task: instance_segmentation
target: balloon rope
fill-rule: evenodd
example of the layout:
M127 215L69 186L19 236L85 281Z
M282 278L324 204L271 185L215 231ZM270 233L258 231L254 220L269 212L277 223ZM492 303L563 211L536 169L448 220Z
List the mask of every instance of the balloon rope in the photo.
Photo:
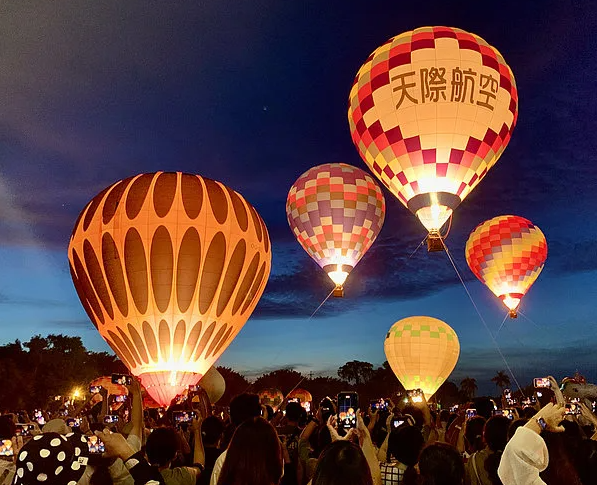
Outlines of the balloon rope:
M311 315L308 320L308 321L312 319L313 317L320 309L330 297L333 293L335 288L334 288L321 303Z
M524 317L524 318L535 326L539 328L546 328L538 324L531 319L524 313L518 309L517 312L520 315Z
M460 273L450 253L448 248L443 239L441 239L443 245L446 253L459 279L479 317L486 329L495 347L502 359L508 371L512 377L523 396L526 397L524 392L520 385L500 348L496 340L479 310Z
M508 318L509 314L507 311L506 314L495 336L497 339L497 337L502 329L505 323Z
M408 259L411 259L419 249L424 243L427 239L427 237L426 235L423 239L415 249L410 255Z
M298 388L298 387L305 379L304 375L299 381L287 394L285 398L286 399L288 399L288 397L294 390Z

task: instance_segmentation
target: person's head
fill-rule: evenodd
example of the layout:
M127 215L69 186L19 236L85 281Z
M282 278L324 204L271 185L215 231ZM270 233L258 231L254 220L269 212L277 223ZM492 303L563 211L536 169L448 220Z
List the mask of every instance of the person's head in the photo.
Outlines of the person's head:
M403 408L402 413L404 415L411 415L414 419L416 427L422 428L425 423L425 417L422 410L418 407L412 404L408 404Z
M4 440L8 440L15 436L16 432L16 426L12 419L12 417L8 415L2 415L0 418L0 439Z
M403 426L391 432L388 441L388 458L392 456L401 463L409 468L405 470L403 484L405 485L417 482L417 473L414 467L418 463L418 458L425 441L421 432L418 428L404 424Z
M545 482L550 485L581 485L579 474L575 462L575 451L576 446L575 439L571 439L566 433L561 433L543 432L542 436L547 446L549 457L549 463L546 469L540 475Z
M312 433L309 441L311 446L313 450L314 456L318 458L323 450L332 442L330 431L326 425L322 424L317 428L316 432Z
M311 485L373 485L373 482L370 469L361 448L349 441L340 440L332 443L323 450L316 467Z
M484 448L483 437L483 430L486 422L484 418L480 416L476 416L466 422L466 427L464 436L465 440L466 451L470 454L480 451Z
M508 431L508 435L507 437L509 441L514 435L517 429L521 427L525 426L529 419L523 418L513 421L510 425Z
M494 403L490 398L486 397L479 397L474 399L474 407L477 411L477 415L482 417L486 419L486 420L492 417L495 408Z
M273 418L275 414L275 412L272 406L270 405L266 405L267 415L266 419L270 422ZM265 419L265 416L264 417Z
M483 438L485 443L490 450L495 452L498 451L503 451L508 441L508 432L511 422L506 416L494 416L485 423L483 431Z
M232 424L236 427L243 423L244 421L255 417L259 417L261 413L261 407L258 395L254 394L244 393L233 398L230 404L230 416Z
M173 428L156 428L149 436L146 443L146 451L149 462L153 465L160 467L167 466L175 457L179 449L179 441L177 431Z
M286 407L286 417L289 422L294 423L298 423L301 418L302 411L303 409L299 403L295 402L290 402Z
M447 423L449 419L450 415L450 411L447 409L442 409L440 413L440 422L445 423Z
M283 474L283 458L280 440L273 426L260 416L244 421L236 430L229 445L223 467L217 485L277 485L280 481Z
M213 416L208 416L201 424L201 433L204 446L217 446L222 436L224 429L224 425L217 417Z
M462 458L459 452L452 446L448 444L438 442L425 447L421 453L419 459L419 467L421 479L421 485L462 485L464 477L464 466Z

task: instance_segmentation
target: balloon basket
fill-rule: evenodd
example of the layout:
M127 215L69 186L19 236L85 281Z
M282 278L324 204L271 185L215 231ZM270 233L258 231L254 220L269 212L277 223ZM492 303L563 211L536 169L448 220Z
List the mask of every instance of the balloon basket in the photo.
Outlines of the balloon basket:
M428 252L440 252L445 250L443 240L439 232L433 231L428 234L427 239L427 246Z
M511 319L515 319L518 318L518 315L516 310L510 310L509 312L509 316Z
M344 297L344 287L342 286L336 286L333 291L333 296L336 297L340 298Z

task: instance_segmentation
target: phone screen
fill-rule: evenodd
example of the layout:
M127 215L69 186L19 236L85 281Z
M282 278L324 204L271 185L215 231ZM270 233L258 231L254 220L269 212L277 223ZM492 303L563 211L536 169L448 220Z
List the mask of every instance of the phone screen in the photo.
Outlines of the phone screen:
M14 451L13 447L12 440L0 440L0 456L14 456Z
M581 411L579 404L575 402L570 402L565 405L565 409L566 409L565 415L578 415L582 412Z
M81 425L81 419L79 418L70 418L66 420L67 427L68 426L72 428L75 427L80 427Z
M132 377L128 375L124 374L112 374L112 380L111 380L113 384L127 385L131 385L132 383Z
M193 411L178 411L173 413L173 418L176 423L177 423L189 422L196 418L196 413Z
M465 413L467 419L470 419L476 416L477 414L477 410L472 408L470 408L466 410Z
M546 377L542 378L535 378L534 381L534 387L537 388L551 388L551 381Z
M116 395L114 400L116 401L114 402L125 402L127 399L127 395Z
M358 408L358 394L353 392L338 393L338 426L345 429L356 428L357 422L357 417L356 413Z
M90 386L89 391L92 394L96 394L100 392L102 388L102 386Z
M104 423L109 424L116 423L119 421L119 417L116 415L105 415L104 419Z
M401 419L394 418L392 421L392 428L395 429L396 429L403 425L405 421L404 420L404 419L399 418Z
M91 436L86 436L89 452L91 454L101 454L105 452L105 446L103 442L98 437L94 435L89 435Z

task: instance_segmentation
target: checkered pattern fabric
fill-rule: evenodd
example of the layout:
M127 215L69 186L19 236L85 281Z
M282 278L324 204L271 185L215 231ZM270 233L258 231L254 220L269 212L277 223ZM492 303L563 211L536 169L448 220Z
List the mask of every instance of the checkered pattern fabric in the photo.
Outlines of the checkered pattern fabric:
M397 462L393 462L389 463L381 463L380 468L382 481L382 485L399 485L403 482L403 478L406 467Z
M405 206L416 195L437 192L451 193L463 200L496 162L509 142L518 114L518 95L513 73L499 52L480 37L456 28L442 27L423 27L393 37L373 52L357 73L349 98L348 117L352 139L362 158L374 173Z
M371 246L382 228L385 216L385 201L382 191L372 178L362 170L343 163L332 163L313 167L299 177L289 191L286 207L288 222L299 243L322 268L329 264L342 264L354 267Z
M428 400L448 377L454 368L458 360L460 349L459 340L454 330L448 325L442 321L428 316L416 316L406 318L395 323L387 334L384 345L385 355L395 375L407 390L421 388Z
M477 278L487 286L494 294L507 302L511 302L509 309L514 310L523 296L535 281L541 272L547 257L547 244L545 236L540 229L527 219L511 215L496 217L481 224L471 233L466 244L465 254L468 265Z

